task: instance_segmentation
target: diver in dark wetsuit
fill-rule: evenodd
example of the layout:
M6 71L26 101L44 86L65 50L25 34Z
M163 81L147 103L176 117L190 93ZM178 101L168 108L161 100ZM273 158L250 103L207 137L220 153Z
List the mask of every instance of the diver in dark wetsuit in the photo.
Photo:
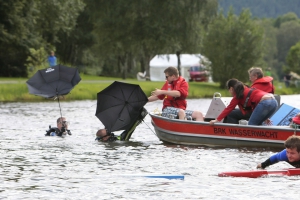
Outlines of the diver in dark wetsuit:
M45 136L66 136L68 133L68 135L72 135L70 130L68 128L69 122L65 120L67 119L64 117L59 117L57 120L57 127L53 127L49 126L49 130L47 131L46 132Z
M125 141L129 140L136 127L140 124L148 113L146 109L144 108L142 108L142 110L139 116L136 121L133 121L129 129L123 131L120 136L115 136L114 133L110 133L105 129L99 129L96 134L96 138L95 140L106 142L112 142L118 140Z
M105 129L99 129L96 134L96 138L95 140L106 142L112 142L118 140L120 140L120 136L115 136L114 133L110 133Z
M280 161L284 161L297 168L300 168L300 136L291 135L285 142L284 145L286 148L286 149L278 153L273 155L265 161L264 162L257 165L257 168L261 168L263 169Z

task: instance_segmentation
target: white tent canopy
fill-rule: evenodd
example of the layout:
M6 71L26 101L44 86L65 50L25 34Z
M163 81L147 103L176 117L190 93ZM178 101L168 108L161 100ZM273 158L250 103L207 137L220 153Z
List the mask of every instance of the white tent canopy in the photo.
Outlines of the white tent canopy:
M175 54L169 54L165 55L156 55L150 62L150 80L153 81L164 81L165 77L164 70L168 67L172 66L177 68L178 64L177 55ZM198 66L200 63L202 56L199 54L182 54L180 55L181 67L181 76L183 76L188 82L189 77L189 73L188 71L189 67L194 66Z

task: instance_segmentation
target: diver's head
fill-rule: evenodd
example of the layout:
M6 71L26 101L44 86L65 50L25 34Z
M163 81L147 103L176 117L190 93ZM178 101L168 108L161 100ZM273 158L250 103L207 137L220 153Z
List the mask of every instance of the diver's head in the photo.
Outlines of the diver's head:
M99 140L104 141L104 142L109 140L111 134L106 131L108 130L104 129L101 129L97 131L96 135L98 139Z

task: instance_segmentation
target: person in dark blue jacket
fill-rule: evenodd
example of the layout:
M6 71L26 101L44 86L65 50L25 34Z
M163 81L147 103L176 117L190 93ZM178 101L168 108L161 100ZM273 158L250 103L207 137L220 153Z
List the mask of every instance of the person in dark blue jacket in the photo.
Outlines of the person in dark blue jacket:
M48 55L48 60L47 58L50 67L56 66L57 64L57 59L55 55L54 51L51 51L49 57Z
M300 168L300 136L291 135L285 142L284 145L286 149L278 153L273 155L265 161L264 162L257 165L257 168L261 168L264 169L269 166L279 162L280 161L284 161L297 168Z

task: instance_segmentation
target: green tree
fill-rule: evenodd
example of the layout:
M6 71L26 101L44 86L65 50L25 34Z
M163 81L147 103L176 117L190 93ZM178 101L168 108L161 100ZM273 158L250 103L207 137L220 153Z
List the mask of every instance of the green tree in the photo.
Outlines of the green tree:
M34 7L34 0L27 0L29 1L20 0L10 1L0 0L0 66L0 76L8 77L11 76L27 76L27 69L25 64L27 58L30 54L29 49L30 46L34 46L39 43L39 39L38 35L34 31L34 21L36 18L37 12Z
M261 66L265 71L267 68L271 68L272 73L272 77L278 79L277 74L276 65L274 64L278 62L277 61L276 57L278 53L277 50L277 39L276 37L278 29L273 26L274 20L275 19L255 19L255 20L264 30L264 34L263 39L264 37L263 54L263 58L262 63L257 66Z
M236 78L244 82L249 78L246 74L247 70L258 62L262 58L263 40L263 29L252 20L249 10L244 10L239 16L235 16L232 8L225 18L222 12L216 17L210 25L207 33L204 39L202 52L212 63L212 77L214 81L220 82L220 87L224 87L227 80L231 78Z
M300 7L299 0L290 0L286 1L282 0L219 0L219 7L223 9L225 9L224 10L226 14L229 10L231 5L234 9L236 14L240 14L243 9L249 9L254 17L263 18L275 18L281 15L283 15L289 12L293 12L300 16Z
M286 64L286 58L289 51L291 47L297 43L300 39L300 25L299 20L297 21L289 21L282 24L281 25L276 37L277 37L277 45L278 53L276 56L278 63L277 68L278 74L281 78L284 74L284 73L283 69Z
M117 57L120 64L119 68L123 78L126 78L126 73L128 70L128 63L130 59L142 60L141 61L148 72L148 65L151 58L158 54L179 53L183 52L192 53L197 50L196 46L200 43L201 35L201 24L209 21L210 16L216 12L217 4L215 0L211 1L203 0L166 0L162 1L158 0L145 0L143 1L129 0L109 1L103 0L94 0L93 12L96 28L94 33L98 36L99 57L109 57L113 56Z
M66 32L61 29L57 34L57 39L55 43L54 43L56 48L56 52L59 56L59 62L65 64L76 66L80 69L84 69L84 65L88 64L90 63L85 61L86 51L90 50L95 42L95 37L93 34L93 23L91 20L90 11L87 5L84 10L81 12L77 18L75 27L70 32ZM92 52L89 52L90 55L93 55Z
M297 44L291 47L288 53L286 60L286 62L288 66L288 71L292 71L298 74L300 74L300 42L297 43Z
M36 8L38 9L39 13L38 17L36 19L36 30L43 38L47 43L53 44L59 40L58 36L58 32L63 32L68 34L72 31L76 24L77 18L82 10L83 10L85 5L83 0L53 0L41 1L35 0L36 4Z
M53 0L42 1L36 0L16 0L12 1L0 0L0 76L20 76L27 77L27 66L36 62L40 59L35 57L36 54L31 53L42 48L48 49L47 47L52 46L55 41L58 41L57 36L58 31L62 31L66 33L70 33L76 23L76 20L80 10L83 9L84 5L81 0L67 0L63 1Z
M284 22L294 21L298 21L298 17L295 13L291 12L290 12L286 14L278 17L275 21L274 23L274 27L279 28L280 28L281 24L286 23Z

